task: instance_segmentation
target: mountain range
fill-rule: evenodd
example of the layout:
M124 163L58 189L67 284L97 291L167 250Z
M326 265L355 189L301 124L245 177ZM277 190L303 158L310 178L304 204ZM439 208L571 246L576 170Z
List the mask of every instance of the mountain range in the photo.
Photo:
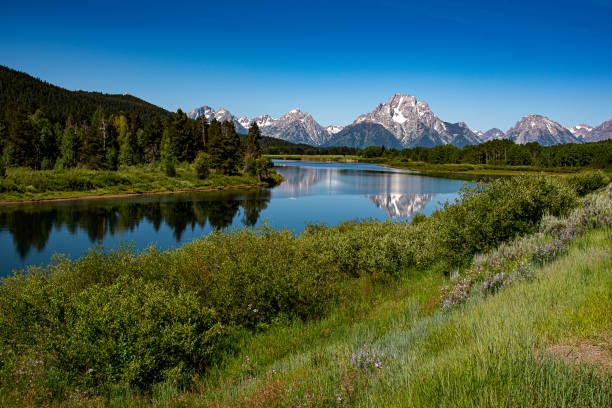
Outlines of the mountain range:
M245 133L253 121L257 123L263 135L285 140L294 143L303 143L321 147L344 146L362 148L375 145L383 145L388 148L430 147L449 144L459 147L471 144L477 144L492 140L508 139L520 144L536 142L542 145L594 142L612 138L612 119L607 121L596 127L583 124L567 128L542 115L526 115L506 132L495 127L484 132L471 130L464 122L452 123L443 121L434 114L426 102L417 100L414 96L395 94L386 102L376 106L372 112L360 115L354 122L346 126L333 126L323 127L308 113L295 109L278 118L265 115L250 119L246 116L236 117L223 107L217 111L206 105L188 112L188 116L194 119L204 116L209 120L213 117L220 121L232 121L239 133Z

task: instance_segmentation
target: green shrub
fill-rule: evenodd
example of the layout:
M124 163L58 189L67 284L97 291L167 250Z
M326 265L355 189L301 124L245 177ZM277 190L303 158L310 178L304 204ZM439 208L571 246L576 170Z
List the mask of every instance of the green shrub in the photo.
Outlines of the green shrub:
M576 203L576 194L560 180L548 177L532 177L526 176L492 181L486 185L481 184L474 188L465 188L460 194L459 200L453 204L447 204L423 222L415 226L417 238L414 245L416 263L422 265L430 265L442 259L450 265L457 265L466 261L476 252L485 252L503 242L513 238L517 235L535 231L541 219L545 214L558 215L567 213Z
M194 161L195 168L197 177L200 179L205 179L209 176L211 167L210 157L211 156L203 152L199 152Z
M176 175L176 170L175 165L173 160L164 160L163 163L165 175L168 177L175 177Z
M254 327L271 322L280 315L305 319L319 316L327 303L333 296L333 288L337 279L330 271L330 266L320 262L309 243L299 239L291 232L284 230L276 231L265 227L255 231L246 228L225 233L217 232L185 246L170 254L166 272L175 283L197 293L202 304L217 311L221 320L227 324Z
M6 177L6 164L3 156L1 154L0 157L0 177L2 178Z
M566 177L565 180L570 187L580 196L583 196L608 184L610 180L608 176L603 171L585 171Z
M31 278L36 284L21 282L23 291L13 291L16 287L10 284L8 288L3 288L0 304L3 312L0 321L2 331L1 354L12 355L12 360L19 362L31 355L38 356L48 374L60 375L83 388L104 389L114 382L144 389L159 381L167 381L183 387L190 382L192 375L218 359L221 353L223 330L212 311L201 307L195 294L187 290L173 291L158 284L138 279L122 277L109 286L93 285L71 297L55 285L45 283L43 278ZM43 373L39 381L49 381Z

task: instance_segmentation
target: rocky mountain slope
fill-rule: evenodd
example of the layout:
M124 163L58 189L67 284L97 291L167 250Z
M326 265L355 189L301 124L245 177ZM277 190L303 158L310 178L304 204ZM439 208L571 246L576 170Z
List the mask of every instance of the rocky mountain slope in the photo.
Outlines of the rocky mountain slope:
M564 143L578 143L580 142L570 131L559 124L541 115L526 115L511 128L506 132L505 137L519 144L523 144L531 142L536 142L545 146Z
M395 94L386 103L378 105L372 112L359 116L352 124L356 125L362 123L373 123L380 124L398 140L402 147L427 146L433 146L443 144L453 144L461 147L467 144L475 144L480 142L479 138L462 122L454 124L442 121L433 113L426 102L420 101L410 95Z
M481 141L486 142L486 141L503 139L505 135L505 133L500 129L496 128L492 128L485 132L480 136Z
M584 137L584 142L595 142L610 139L612 139L612 119L607 121L592 129L587 136Z

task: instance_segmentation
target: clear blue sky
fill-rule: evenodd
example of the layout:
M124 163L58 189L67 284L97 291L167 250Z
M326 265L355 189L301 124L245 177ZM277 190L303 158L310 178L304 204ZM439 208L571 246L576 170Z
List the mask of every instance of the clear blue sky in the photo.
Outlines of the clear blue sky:
M0 16L0 63L66 88L132 94L171 110L188 110L201 105L226 108L236 115L281 115L295 107L310 113L323 125L349 123L395 93L409 93L426 102L442 120L466 122L472 129L508 128L527 113L543 114L564 125L583 123L596 125L612 117L612 0L553 1L363 1L249 2L231 1L172 2L84 1L4 2Z

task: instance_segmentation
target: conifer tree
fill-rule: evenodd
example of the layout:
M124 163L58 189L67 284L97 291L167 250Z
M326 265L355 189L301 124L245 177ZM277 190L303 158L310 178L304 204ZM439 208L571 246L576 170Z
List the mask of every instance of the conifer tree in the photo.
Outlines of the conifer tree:
M235 174L240 162L240 140L236 132L232 122L226 121L221 124L213 118L208 129L209 142L208 140L208 152L211 158L211 165L219 172L223 174Z
M14 105L7 108L5 115L5 119L7 126L7 139L8 155L9 165L15 164L16 165L29 166L35 168L35 133L28 116L28 112L27 107L21 104L16 106Z
M60 137L59 150L59 157L56 163L56 168L63 169L70 168L76 166L78 158L77 155L79 143L79 136L76 128L73 124L64 129Z
M102 167L104 156L104 146L105 120L106 122L104 111L99 107L94 114L90 124L87 127L84 140L81 149L81 163L85 166L92 169L98 169Z
M253 122L249 128L248 134L244 138L242 142L242 147L243 157L242 162L243 172L251 175L255 175L256 169L256 162L261 156L261 149L260 145L261 133L256 122Z
M176 174L176 157L173 144L170 136L170 132L166 129L162 135L161 146L161 159L162 165L164 169L165 174L169 177L174 177Z

